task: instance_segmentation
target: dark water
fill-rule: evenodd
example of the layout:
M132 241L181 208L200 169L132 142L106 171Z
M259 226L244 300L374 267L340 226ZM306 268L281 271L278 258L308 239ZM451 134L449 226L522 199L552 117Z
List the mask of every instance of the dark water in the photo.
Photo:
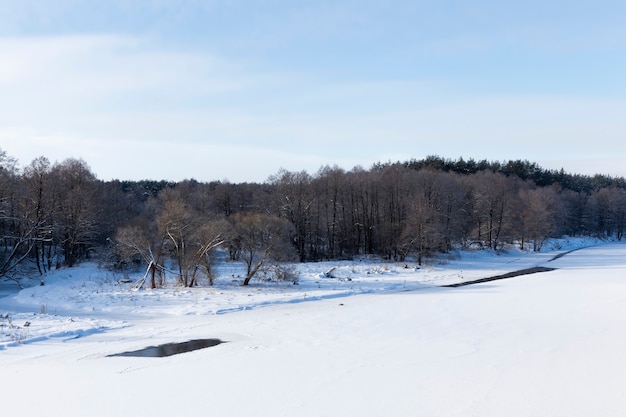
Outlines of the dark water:
M120 356L143 357L166 357L174 355L210 347L216 346L224 342L219 339L197 339L179 343L170 343L157 346L153 346L138 350L116 354L108 355L109 357Z
M508 273L496 276L485 278L469 281L446 285L443 287L460 287L479 283L483 283L498 280L516 277L526 275L544 272L554 271L555 268L544 267L538 266Z

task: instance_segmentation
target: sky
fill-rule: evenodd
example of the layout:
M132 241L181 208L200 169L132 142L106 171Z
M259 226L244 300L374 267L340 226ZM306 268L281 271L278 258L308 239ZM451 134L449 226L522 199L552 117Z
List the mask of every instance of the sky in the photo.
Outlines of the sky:
M326 164L348 169L429 156L497 161L520 159L539 163L542 167L589 175L626 176L626 25L626 3L618 1L572 1L336 0L301 1L293 0L109 0L103 3L86 0L0 0L0 148L25 166L40 155L58 163L69 157L83 159L99 179L148 179L259 182L283 169L313 173Z

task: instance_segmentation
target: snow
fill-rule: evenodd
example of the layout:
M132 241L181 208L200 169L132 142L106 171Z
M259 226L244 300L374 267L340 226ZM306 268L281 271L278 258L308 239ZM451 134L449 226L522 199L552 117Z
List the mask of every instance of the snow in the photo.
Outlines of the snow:
M621 360L626 347L626 244L576 239L554 241L539 255L512 248L503 254L485 250L462 252L419 268L413 263L389 263L374 259L297 265L298 285L285 282L255 282L249 287L241 287L240 269L231 264L220 265L216 287L180 288L170 284L164 289L132 291L133 283L123 283L124 274L115 274L92 265L54 271L43 278L45 283L21 290L5 289L0 300L0 365L4 410L10 415L37 416L184 416L213 414L229 416L525 416L621 416L626 398L626 361ZM164 358L108 357L114 354L156 345L204 338L220 338L226 344ZM533 267L550 266L554 271L455 288L441 286ZM135 281L143 275L140 270L128 277ZM324 276L333 267L332 278ZM554 256L578 249L559 258Z

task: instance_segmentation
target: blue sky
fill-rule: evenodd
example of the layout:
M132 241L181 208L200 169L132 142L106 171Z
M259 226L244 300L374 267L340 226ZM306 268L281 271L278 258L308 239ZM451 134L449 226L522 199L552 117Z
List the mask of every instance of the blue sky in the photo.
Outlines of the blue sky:
M41 154L56 162L72 156L84 159L100 179L140 179L262 181L282 168L313 173L326 164L346 168L433 155L494 160L527 159L543 166L578 173L626 176L626 3L615 1L361 1L343 0L310 2L274 0L227 1L111 0L104 2L73 0L0 0L0 147L26 165Z

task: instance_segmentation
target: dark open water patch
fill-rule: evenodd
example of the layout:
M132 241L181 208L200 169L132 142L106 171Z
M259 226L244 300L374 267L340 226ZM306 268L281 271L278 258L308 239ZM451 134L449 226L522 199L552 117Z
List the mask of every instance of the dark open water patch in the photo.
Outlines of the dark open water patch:
M147 347L143 349L115 354L108 355L108 357L124 356L137 357L165 357L215 346L225 342L218 339L197 339L185 342L177 343L171 343L155 346Z
M448 285L443 286L445 287L460 287L480 283L488 282L503 279L509 278L536 273L552 271L557 268L539 267L535 267L516 271L504 274L486 278L471 281L467 281Z

